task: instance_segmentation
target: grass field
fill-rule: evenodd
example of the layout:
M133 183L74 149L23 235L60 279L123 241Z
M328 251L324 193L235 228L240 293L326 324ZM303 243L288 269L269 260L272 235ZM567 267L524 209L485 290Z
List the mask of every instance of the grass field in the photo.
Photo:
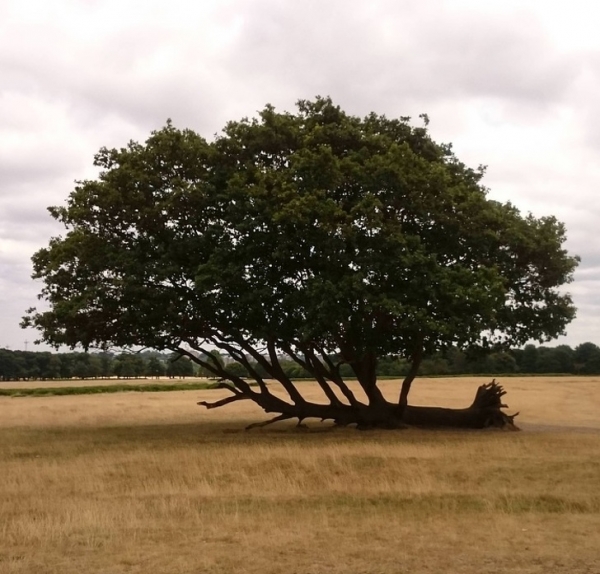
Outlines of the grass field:
M285 423L243 433L243 425L266 417L249 403L208 411L195 406L196 401L220 397L224 391L206 390L24 398L0 397L0 570L1 574L140 573L356 573L373 574L410 573L600 573L600 378L502 379L512 411L520 409L523 432L370 431L332 430L315 422L308 433ZM481 378L420 379L415 382L411 403L456 406L469 405ZM388 380L382 384L391 397L397 392L397 385ZM311 383L302 383L303 389L317 398L319 390Z
M75 386L82 387L109 386L129 385L168 384L186 385L203 383L206 384L214 381L214 379L201 378L197 377L177 378L159 377L161 378L139 378L127 379L119 378L97 379L60 379L43 381L37 380L12 381L0 382L0 389L20 389L43 388L58 388Z
M95 385L91 385L86 381L80 381L85 384L77 385L77 381L64 381L63 384L72 386L59 386L55 384L51 386L37 386L28 387L24 386L19 386L15 388L8 388L4 385L0 386L0 396L21 397L64 396L70 395L103 394L127 392L162 392L182 390L203 390L217 387L218 383L205 380L191 382L153 381L137 382L133 384L120 382L116 383L110 381L106 385L97 380Z

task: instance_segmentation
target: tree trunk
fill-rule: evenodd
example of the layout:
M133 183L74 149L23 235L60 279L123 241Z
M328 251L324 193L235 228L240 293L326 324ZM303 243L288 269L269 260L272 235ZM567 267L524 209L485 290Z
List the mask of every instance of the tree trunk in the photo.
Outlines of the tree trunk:
M510 430L519 430L512 420L516 415L509 416L497 409L481 409L473 407L462 409L455 409L436 407L422 407L409 405L405 409L402 421L408 425L429 428L441 427L454 428L467 428L480 429L492 427Z
M403 408L387 401L367 404L347 405L338 402L334 404L319 404L306 401L295 404L291 404L271 394L257 393L249 389L244 393L224 383L220 386L233 392L232 396L210 403L204 401L197 403L210 409L215 408L241 400L249 399L261 407L265 412L278 414L273 418L263 422L251 424L248 428L262 427L275 422L297 418L299 425L304 420L310 418L333 421L340 426L356 425L358 429L387 428L403 428L407 426L429 427L470 428L480 429L491 427L513 430L518 430L513 421L517 415L508 415L500 410L507 407L500 401L505 392L501 386L494 381L478 388L473 404L469 408L455 409L436 407L424 407L407 405Z
M455 409L435 407L406 406L403 413L403 421L409 425L425 427L439 427L472 428L478 429L492 427L510 430L520 430L514 423L514 419L519 413L508 415L500 410L507 407L502 401L502 396L507 392L494 380L490 383L479 387L474 400L470 407L462 409Z
M423 339L420 335L417 341L417 345L414 350L411 359L411 367L404 380L403 381L399 398L399 402L400 414L408 406L408 396L413 381L417 375L420 366L423 358Z

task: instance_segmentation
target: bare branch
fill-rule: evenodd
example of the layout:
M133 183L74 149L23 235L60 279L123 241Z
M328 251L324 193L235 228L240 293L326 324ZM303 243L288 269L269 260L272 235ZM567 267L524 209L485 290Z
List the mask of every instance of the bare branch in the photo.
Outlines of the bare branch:
M332 405L338 405L342 403L326 381L327 371L319 360L308 346L302 348L305 356L306 365L313 374L317 382L329 400Z
M236 337L235 341L240 347L256 360L259 365L283 386L294 404L304 404L305 400L296 388L292 381L284 374L278 362L277 362L275 366L268 361L261 353L250 344L242 339L241 337Z
M244 400L248 400L251 398L239 393L213 402L201 401L196 404L203 406L209 409L217 408L237 401Z
M212 356L210 351L187 340L187 344L195 350L203 354L205 356L210 357L215 360L210 362L201 359L192 353L181 347L170 349L173 351L189 357L191 360L205 368L216 376L226 380L230 380L243 394L250 396L257 395L243 379L227 372L217 360Z
M350 389L343 380L342 376L340 375L339 368L342 363L334 364L324 349L320 347L315 347L320 354L323 360L329 369L329 378L340 390L349 402L350 405L354 407L358 407L360 403Z
M232 358L245 367L248 373L257 383L264 394L271 394L264 380L247 359L243 352L229 344L221 341L215 337L210 340L214 345L228 353Z
M424 337L422 333L419 333L417 337L416 343L411 356L411 366L408 373L402 383L399 399L398 403L401 409L404 409L408 403L408 395L413 381L417 374L423 358L423 345Z

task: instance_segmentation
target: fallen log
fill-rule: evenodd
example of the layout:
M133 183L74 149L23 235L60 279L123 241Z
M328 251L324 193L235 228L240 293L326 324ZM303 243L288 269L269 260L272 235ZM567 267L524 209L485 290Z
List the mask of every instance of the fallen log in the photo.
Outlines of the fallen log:
M404 410L402 420L406 425L432 428L436 427L467 428L479 429L488 428L499 428L505 430L521 430L514 424L514 419L519 413L509 415L502 411L507 405L502 403L502 398L507 392L494 380L490 383L482 385L478 388L473 403L467 408L457 409L438 407L417 406L407 405Z

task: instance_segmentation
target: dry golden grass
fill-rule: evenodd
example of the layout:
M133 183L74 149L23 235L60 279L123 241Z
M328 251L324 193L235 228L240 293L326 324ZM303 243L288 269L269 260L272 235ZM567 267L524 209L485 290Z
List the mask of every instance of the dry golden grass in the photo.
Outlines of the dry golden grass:
M249 403L206 412L195 405L196 400L222 396L222 390L35 398L0 398L0 572L8 574L133 573L377 573L589 573L600 573L600 381L591 379L503 379L511 407L522 412L524 432L355 431L348 429L325 430L315 423L311 433L283 424L247 432L240 431L244 424L264 417ZM415 384L412 403L460 406L470 403L480 379L420 379ZM319 390L310 383L302 383L307 392L317 398ZM394 396L397 384L385 382L386 392Z

